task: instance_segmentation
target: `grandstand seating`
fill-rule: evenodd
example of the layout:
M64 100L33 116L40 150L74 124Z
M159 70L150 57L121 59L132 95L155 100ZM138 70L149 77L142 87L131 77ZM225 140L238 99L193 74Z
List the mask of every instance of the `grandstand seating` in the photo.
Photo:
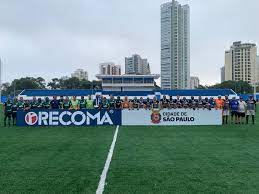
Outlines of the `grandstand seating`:
M28 89L30 90L25 90L21 92L19 96L23 96L29 98L35 96L39 97L50 96L48 97L55 96L82 96L95 95L96 93L100 93L103 95L123 96L127 96L131 97L136 96L138 97L143 96L162 95L175 96L179 95L180 96L187 96L185 97L192 96L200 96L207 97L214 96L214 97L219 95L223 96L228 95L236 95L236 94L233 90L227 89L217 89L195 90L165 90L143 91L123 91L121 92L117 91L113 91L91 90L74 90L76 89L70 90L36 90Z

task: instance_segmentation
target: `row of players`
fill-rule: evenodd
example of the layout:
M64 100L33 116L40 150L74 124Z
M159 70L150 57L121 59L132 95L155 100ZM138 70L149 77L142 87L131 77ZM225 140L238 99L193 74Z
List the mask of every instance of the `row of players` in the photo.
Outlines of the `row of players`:
M19 100L15 99L12 101L9 97L4 104L4 122L5 126L6 124L7 117L10 125L10 119L13 118L13 123L15 126L16 119L16 115L18 110L23 110L27 111L35 109L63 109L68 110L91 109L143 109L141 108L150 109L163 109L168 108L174 109L178 108L205 109L209 109L209 110L214 108L223 110L223 121L228 124L228 117L231 113L232 123L235 116L235 122L238 123L240 122L240 118L247 116L252 115L252 119L254 124L254 117L256 108L256 102L251 95L250 98L246 103L242 99L238 100L234 97L230 101L226 95L224 101L219 95L217 99L211 98L207 98L203 99L201 96L196 100L193 96L189 99L183 97L177 96L175 100L171 95L169 99L164 95L160 101L155 97L152 99L143 99L142 96L139 100L136 96L134 99L130 100L126 97L122 100L119 95L116 99L112 96L108 99L104 96L97 95L94 100L90 96L86 100L83 95L79 101L75 95L71 100L69 97L64 98L61 96L58 100L55 95L51 101L47 96L44 100L40 98L33 97L33 101L25 100L21 97Z

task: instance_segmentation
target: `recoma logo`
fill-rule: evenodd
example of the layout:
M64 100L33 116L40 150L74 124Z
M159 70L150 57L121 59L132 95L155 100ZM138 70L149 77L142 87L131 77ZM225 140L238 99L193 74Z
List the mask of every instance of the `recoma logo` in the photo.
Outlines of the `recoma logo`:
M30 112L26 114L25 118L25 122L29 125L31 126L36 124L38 120L38 115L34 112Z
M31 126L35 125L42 126L59 126L57 125L66 126L73 125L77 126L90 125L112 125L114 124L111 118L112 115L115 120L115 116L113 111L108 113L107 111L101 112L97 112L79 111L72 112L70 111L41 111L39 112L30 112L25 115L25 121L27 125Z

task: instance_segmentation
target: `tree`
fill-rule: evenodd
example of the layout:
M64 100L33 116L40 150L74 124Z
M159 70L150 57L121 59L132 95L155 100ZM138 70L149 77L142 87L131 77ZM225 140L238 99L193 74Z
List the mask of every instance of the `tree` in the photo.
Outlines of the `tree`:
M80 81L79 79L75 77L71 77L71 78L64 80L60 80L60 88L63 89L79 89L80 87Z
M35 78L37 79L35 80L38 85L39 88L46 88L45 78L44 80L42 77L37 77L39 78Z
M26 78L22 78L13 80L11 84L7 83L3 84L3 94L6 95L15 95L19 94L22 90L27 89L45 89L45 81L44 79L40 77L36 78L30 77L24 77Z
M2 95L8 95L9 94L8 91L10 87L11 84L7 82L2 84L2 89L1 87L2 91Z
M238 93L244 94L248 93L252 93L253 92L253 88L252 87L248 82L242 81L224 81L226 82L222 82L222 83L211 86L208 88L215 89L231 89Z
M93 80L92 83L92 88L90 89L102 89L102 82L97 80Z
M53 78L52 81L47 84L47 86L51 88L52 89L59 89L60 87L60 80L57 78Z
M52 89L101 89L101 81L95 81L97 80L91 81L93 82L83 79L84 80L79 80L79 79L75 77L72 77L68 79L62 79L54 78L46 85Z
M208 89L208 86L199 85L196 89Z

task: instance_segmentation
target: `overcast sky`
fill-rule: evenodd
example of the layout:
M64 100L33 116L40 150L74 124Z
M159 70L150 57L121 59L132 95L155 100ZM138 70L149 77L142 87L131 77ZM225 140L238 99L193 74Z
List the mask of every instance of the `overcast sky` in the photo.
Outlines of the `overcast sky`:
M99 63L112 61L124 67L124 57L137 53L149 60L152 73L160 73L160 4L168 1L162 0L72 0L0 0L0 56L3 62L3 82L26 76L41 76L47 79L69 75L77 68L85 68L89 73L90 80L96 77ZM198 76L203 84L212 84L220 81L220 68L224 63L224 50L228 48L233 41L259 42L259 0L218 0L214 1L200 0L193 0L189 1L179 0L180 4L189 2L191 11L191 75Z

